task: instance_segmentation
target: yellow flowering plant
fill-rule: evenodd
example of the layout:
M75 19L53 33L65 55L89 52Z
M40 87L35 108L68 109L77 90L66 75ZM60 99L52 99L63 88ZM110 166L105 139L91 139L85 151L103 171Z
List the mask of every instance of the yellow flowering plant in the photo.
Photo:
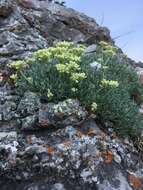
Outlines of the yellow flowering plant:
M72 73L70 79L76 83L78 83L86 78L86 77L85 73Z
M118 81L110 80L103 79L101 82L100 86L104 88L105 87L117 88L119 85Z
M132 68L126 65L121 62L125 57L118 48L113 45L106 42L100 42L97 46L95 53L83 55L81 59L82 63L81 67L86 76L86 80L82 81L78 90L78 97L80 100L82 102L94 112L95 112L97 116L103 123L107 121L112 122L114 127L117 132L123 135L129 135L131 136L135 134L138 129L142 126L142 122L138 113L138 107L135 101L135 96L137 93L139 97L143 92L143 88L139 85L138 81L137 74ZM95 62L96 62L100 65L100 69L94 69L90 66Z
M50 89L48 89L47 96L49 100L52 99L53 95L53 94Z
M85 51L85 45L80 45L64 41L54 44L54 46L47 49L42 49L34 52L30 59L23 61L17 61L10 64L10 68L15 68L15 73L10 78L15 82L18 92L22 94L28 90L36 93L41 97L43 96L47 98L47 101L61 101L67 99L77 98L84 106L88 108L97 115L98 119L102 120L103 123L107 121L113 122L113 124L117 132L121 134L131 135L135 133L135 129L140 125L139 121L138 108L133 98L135 94L141 93L141 88L138 83L138 78L136 73L126 65L120 63L118 58L120 54L118 48L111 44L104 42L100 42L97 46L96 52L89 55L83 52ZM92 66L96 61L99 66L99 70ZM59 112L62 110L56 110Z
M91 110L94 112L96 112L97 108L97 106L96 102L93 102L91 105Z
M54 46L47 49L41 49L33 53L32 57L25 61L19 61L15 63L11 63L11 67L15 67L17 71L15 75L10 77L18 83L18 88L19 92L27 90L33 91L37 93L41 96L47 96L47 99L51 101L54 100L61 100L72 95L73 96L76 94L78 86L76 85L86 78L85 73L83 73L80 66L81 62L80 58L83 52L84 52L85 46L81 45L77 45L71 42L62 41L64 42L57 42ZM27 65L26 68L22 66Z
M12 68L16 69L18 71L22 69L22 68L26 66L26 62L19 60L21 61L15 61L9 64L9 67Z

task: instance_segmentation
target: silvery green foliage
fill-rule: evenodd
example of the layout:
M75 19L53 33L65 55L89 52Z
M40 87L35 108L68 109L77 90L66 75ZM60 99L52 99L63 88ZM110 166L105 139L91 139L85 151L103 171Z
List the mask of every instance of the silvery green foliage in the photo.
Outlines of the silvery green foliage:
M142 87L138 83L138 78L136 72L131 68L126 65L120 64L116 58L116 54L118 54L118 48L103 42L96 47L96 52L90 55L85 53L83 54L85 47L82 45L75 45L74 43L64 42L60 42L53 47L46 49L40 50L34 53L32 58L24 62L22 61L17 61L11 64L11 66L16 68L17 72L16 75L11 76L15 81L20 93L28 90L33 92L40 96L42 100L47 99L48 102L56 102L63 101L67 99L77 99L92 112L96 113L99 118L102 122L110 121L113 122L116 131L124 135L134 135L138 129L142 126L139 114L138 113L138 106L134 100L137 95L141 95L143 91ZM48 119L45 120L40 123L48 123ZM43 115L43 110L41 116L42 119ZM66 110L66 105L64 109ZM58 107L60 109L62 110L62 108Z

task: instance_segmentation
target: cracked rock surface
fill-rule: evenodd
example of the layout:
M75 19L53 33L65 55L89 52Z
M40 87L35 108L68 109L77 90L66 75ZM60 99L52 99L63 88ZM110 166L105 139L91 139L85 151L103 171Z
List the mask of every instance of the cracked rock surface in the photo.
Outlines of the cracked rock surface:
M85 42L91 44L97 41L103 40L108 41L112 41L111 39L109 30L107 28L99 26L94 19L88 17L83 14L56 4L52 3L47 0L42 1L36 0L2 0L0 3L0 64L4 64L10 60L23 59L30 55L35 50L44 48L48 47L56 40L66 40L78 42Z
M74 127L70 125L58 130L51 131L47 129L45 130L23 134L15 131L7 132L0 132L0 142L1 140L0 151L1 158L0 165L0 173L2 181L0 182L2 189L27 189L34 188L40 190L52 189L57 187L65 189L97 189L102 190L111 189L115 190L117 189L122 190L124 189L131 190L135 189L134 179L137 183L138 189L142 189L143 163L138 158L138 154L132 143L129 141L124 142L117 138L112 138L111 136L107 135L101 130L93 119L88 119L82 127Z

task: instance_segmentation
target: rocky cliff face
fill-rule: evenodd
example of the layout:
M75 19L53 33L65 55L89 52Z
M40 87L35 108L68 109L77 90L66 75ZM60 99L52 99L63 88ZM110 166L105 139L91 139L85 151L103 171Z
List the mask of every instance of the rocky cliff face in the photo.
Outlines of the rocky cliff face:
M127 139L119 139L110 128L105 132L95 119L95 115L89 115L87 111L83 108L77 100L68 100L54 104L50 103L46 104L41 103L36 94L27 91L22 98L17 95L14 88L7 81L9 75L9 71L6 66L9 61L26 58L35 50L49 47L56 40L67 40L77 42L83 42L89 45L102 40L113 43L108 29L104 27L100 27L95 20L75 11L56 4L51 3L47 0L1 0L0 3L0 96L0 180L1 190L68 190L72 189L79 190L88 190L92 189L103 190L143 190L143 169L142 156L136 149L131 141ZM57 109L61 109L61 114L58 114ZM87 50L92 51L93 46Z
M2 64L12 59L22 59L29 55L33 51L38 49L45 48L52 44L56 40L66 40L78 42L86 42L87 44L91 44L101 40L111 41L110 33L108 29L104 27L100 27L95 21L94 19L90 18L83 14L77 12L72 9L68 9L62 6L52 3L47 0L42 1L36 0L21 0L17 1L9 0L2 0L0 3L0 63Z

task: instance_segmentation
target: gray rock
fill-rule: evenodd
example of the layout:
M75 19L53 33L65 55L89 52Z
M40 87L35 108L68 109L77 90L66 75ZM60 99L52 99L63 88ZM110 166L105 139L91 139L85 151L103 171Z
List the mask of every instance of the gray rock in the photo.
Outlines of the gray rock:
M2 120L7 121L12 120L10 119L14 118L15 114L14 109L15 111L17 106L15 102L11 101L6 101L5 104L0 105L0 112L2 119Z
M96 44L93 44L89 46L85 49L84 53L87 54L93 53L96 52L97 46Z
M31 115L35 114L39 108L39 99L37 95L35 93L31 92L26 92L20 102L18 106L17 111L20 115L24 116Z
M17 132L13 131L9 131L11 132L0 132L0 141L7 138L8 139L16 139L17 137Z
M57 4L51 3L47 0L42 1L38 0L18 0L20 1L12 0L1 0L0 5L0 16L2 16L0 20L0 40L0 56L0 60L1 64L4 64L11 60L20 59L24 59L30 56L32 52L38 49L46 48L50 45L56 40L65 40L77 42L84 42L88 44L93 44L99 41L103 40L113 42L110 36L110 32L107 28L99 26L94 19L87 17L87 16L76 11L75 10L64 7Z
M55 183L51 189L52 190L66 190L64 187L64 185L60 183Z
M0 16L7 17L8 16L14 11L15 7L15 2L12 1L14 0L1 0L0 3Z
M118 172L120 173L117 172L114 177L114 181L118 180L117 181L116 183L118 183L114 186L112 186L108 180L104 180L102 184L98 184L98 189L101 190L133 190L133 188L131 188L124 176L123 177L122 173Z
M4 81L1 85L0 83L0 121L3 121L4 122L12 120L15 116L16 108L17 108L17 104L18 96L14 95L14 91L11 87L8 82ZM1 71L0 73L0 78L1 76Z
M67 100L62 102L57 103L59 104L48 103L47 105L42 103L39 112L39 125L42 127L49 127L50 125L57 126L64 126L73 125L77 125L85 119L87 114L86 110L81 106L80 105L79 101L70 99Z
M95 61L91 63L90 62L90 67L95 70L97 70L97 71L101 69L101 64Z
M7 139L3 140L3 145L0 146L0 171L5 172L5 177L14 181L18 175L18 179L22 180L22 184L18 183L14 184L15 187L7 190L14 190L14 188L21 189L21 187L28 188L37 188L38 190L54 189L68 189L72 188L76 190L91 190L98 189L103 190L107 189L117 190L121 190L125 189L130 190L134 190L133 185L129 179L129 175L134 175L135 179L141 180L143 164L132 144L125 144L122 139L116 138L114 139L100 130L97 124L93 120L89 120L86 124L79 127L68 126L49 133L48 131L41 131L32 135L28 134L23 136L20 134L18 137L19 144L15 142L11 142ZM98 133L89 134L88 132L95 128ZM142 188L142 182L138 181L141 190ZM117 155L121 155L120 158L122 160L116 159ZM135 171L133 174L128 171L131 169ZM57 182L63 185L55 185L55 182ZM82 127L86 128L83 134ZM25 172L27 176L23 176ZM2 179L0 183L3 183Z
M92 171L86 168L85 170L84 168L80 175L81 177L84 181L84 182L88 182L89 181L91 176L92 176Z
M99 127L95 121L95 120L91 118L92 119L89 119L83 123L81 130L84 134L86 134L90 131L92 131L93 134L97 134L97 135L102 133L101 129Z
M120 164L122 160L120 156L121 155L118 155L114 150L113 154L115 162L118 162L116 163Z
M30 146L25 149L25 154L30 155L34 155L42 153L47 153L47 149L41 146L35 145L31 146Z
M31 115L33 116L28 116L23 119L21 119L22 125L21 126L21 130L26 130L24 131L31 130L37 130L36 124L38 123L38 117L35 115Z

